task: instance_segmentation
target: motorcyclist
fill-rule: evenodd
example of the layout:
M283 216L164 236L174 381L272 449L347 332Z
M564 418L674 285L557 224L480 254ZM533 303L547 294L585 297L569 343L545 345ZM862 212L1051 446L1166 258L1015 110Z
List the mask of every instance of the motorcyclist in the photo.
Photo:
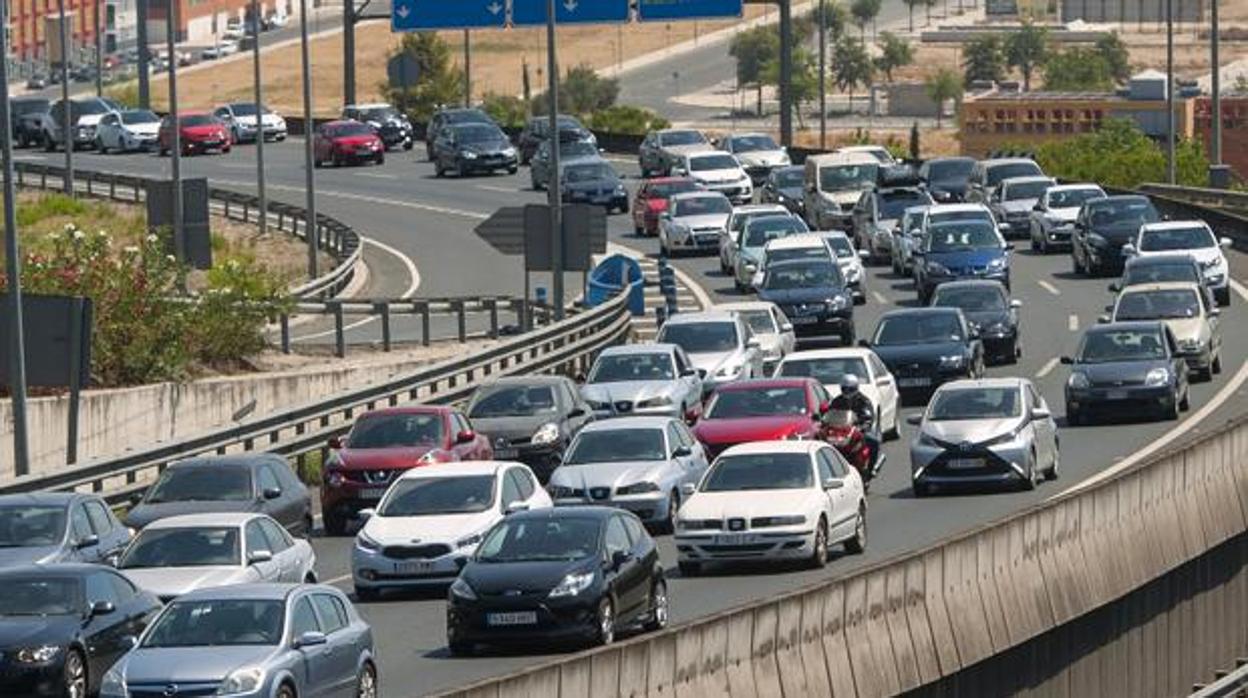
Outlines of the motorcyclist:
M853 374L846 374L840 381L841 393L830 402L830 410L854 412L856 422L862 432L869 454L868 462L871 469L876 468L880 444L874 406L870 399L861 391L859 378Z

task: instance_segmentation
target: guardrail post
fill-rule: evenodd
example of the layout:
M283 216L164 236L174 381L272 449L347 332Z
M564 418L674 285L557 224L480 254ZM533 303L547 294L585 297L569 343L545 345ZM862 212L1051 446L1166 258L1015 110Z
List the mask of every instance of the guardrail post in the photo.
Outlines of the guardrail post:
M116 199L116 180L115 176L109 176L109 199Z
M283 313L280 317L280 334L281 350L283 354L291 354L291 342L289 320L289 316Z
M485 301L487 307L489 311L490 325L489 337L492 339L497 339L499 335L498 299L492 298Z
M342 303L338 301L331 301L328 304L334 317L335 335L335 355L339 358L345 357L345 347L344 324L343 310Z
M457 314L457 338L460 343L466 342L466 313L465 304L462 299L452 300L452 308Z
M381 316L382 337L383 351L387 352L391 352L391 321L390 306L388 301L382 301L374 305L375 309Z
M431 342L430 333L430 310L428 302L424 301L413 301L413 310L421 315L421 338L422 346L429 347Z

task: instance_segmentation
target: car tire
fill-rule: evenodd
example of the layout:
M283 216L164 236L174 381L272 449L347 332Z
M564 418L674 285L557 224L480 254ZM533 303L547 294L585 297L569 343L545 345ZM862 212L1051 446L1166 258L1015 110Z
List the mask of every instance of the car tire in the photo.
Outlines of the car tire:
M1054 446L1055 450L1053 462L1044 474L1047 481L1056 481L1060 476L1060 442L1055 442Z
M1032 491L1036 489L1038 485L1040 477L1035 453L1033 449L1026 473L1026 477L1021 484L1021 489L1025 491Z
M519 167L515 166L507 167L507 171L509 175L513 175L517 173Z
M689 578L699 576L701 572L701 563L693 561L682 561L678 561L678 569L682 577Z
M1211 376L1222 373L1221 351L1214 354L1210 363L1210 368Z
M55 152L57 148L54 140L49 136L51 135L45 133L42 137L43 142L44 146L45 152Z
M314 519L311 513L308 513L303 516L302 523L303 528L302 533L302 537L305 539L311 539L314 532Z
M365 663L358 676L356 689L354 694L355 698L377 698L378 694L377 673L375 667L370 663Z
M669 618L669 603L667 595L666 583L663 579L659 579L652 586L650 597L650 606L647 619L643 625L643 629L648 632L660 631L667 626Z
M811 569L822 569L827 565L829 554L828 529L826 519L821 517L817 525L813 542L811 555L807 562L807 567Z
M671 534L675 532L675 525L680 502L678 493L675 489L668 494L667 509L667 517L659 526L659 532Z
M370 602L378 600L380 597L380 590L366 587L354 586L354 595L359 602Z
M595 632L595 646L606 646L612 644L615 638L615 623L614 604L610 597L604 597L599 603L595 619L597 626Z
M61 695L65 698L86 698L88 694L89 682L87 662L79 649L70 649L66 656L62 672L63 687Z
M1226 287L1214 290L1214 296L1218 306L1223 307L1229 306L1231 303L1231 295L1229 283Z
M332 513L325 513L323 516L323 524L326 535L336 537L345 535L347 530L347 521L345 517L340 514Z
M1184 393L1181 399L1178 403L1178 411L1186 411L1190 409L1190 387Z
M856 338L855 330L851 327L850 329L841 333L840 338L843 347L851 347L854 345Z
M919 481L912 481L912 491L916 499L917 498L924 498L930 495L931 491L931 486L927 483Z
M1082 426L1085 422L1085 420L1079 409L1073 408L1068 404L1066 407L1066 422L1067 426Z
M1182 410L1181 403L1181 399L1176 394L1169 405L1164 408L1162 414L1162 418L1167 421L1176 421L1180 418Z
M844 547L846 552L852 554L861 554L866 550L868 538L866 513L865 504L860 504L855 522L854 535L844 542Z
M1072 272L1076 275L1081 275L1085 273L1080 261L1079 257L1072 248L1071 256Z
M279 688L276 695L276 698L297 698L296 691L292 685L288 683L283 683Z
M451 656L456 657L472 657L475 653L475 645L469 642L451 641L448 644L448 650Z

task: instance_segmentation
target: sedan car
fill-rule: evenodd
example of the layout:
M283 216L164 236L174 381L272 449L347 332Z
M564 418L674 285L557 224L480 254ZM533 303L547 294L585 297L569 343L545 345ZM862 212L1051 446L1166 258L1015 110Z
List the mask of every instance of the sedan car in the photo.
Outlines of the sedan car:
M435 161L435 155L434 144L441 135L443 130L453 125L472 124L480 124L496 126L494 120L482 110L477 108L467 108L448 107L438 109L430 118L425 130L427 157L430 162Z
M757 188L759 203L772 203L781 205L796 215L802 215L804 166L784 166L773 168L768 174L765 180Z
M743 292L753 289L756 275L763 267L763 255L768 242L791 235L797 235L810 232L802 218L786 214L753 217L747 222L738 239L735 256L734 277L734 286L738 291Z
M452 655L471 655L481 643L529 646L536 641L574 641L596 645L612 644L618 631L634 627L658 631L668 623L668 598L663 567L655 543L634 514L607 507L561 507L547 510L520 512L508 517L491 529L449 590L447 610L447 640Z
M927 160L920 166L918 174L929 193L936 202L944 204L964 201L969 187L969 179L976 162L972 157L940 157Z
M550 140L550 120L548 115L532 116L527 122L517 138L517 144L521 164L529 164L539 147ZM558 127L558 140L562 142L583 142L597 148L596 138L575 116L562 114L556 116Z
M435 175L441 177L451 171L461 177L481 172L491 174L499 169L514 175L518 169L518 156L505 133L494 124L467 123L450 125L442 129L433 144L433 156Z
M255 142L261 132L266 140L283 141L287 136L287 125L285 119L267 106L259 110L254 102L239 102L223 105L214 111L214 115L225 123L230 130L234 143Z
M669 170L672 176L688 176L707 190L721 193L734 203L741 204L749 202L753 196L753 185L750 177L736 158L725 152L711 150L698 152L689 152L679 155Z
M778 215L793 215L787 208L779 204L749 204L733 207L719 243L720 270L726 274L732 274L736 264L736 257L740 244L743 231L750 220L760 217Z
M737 313L711 310L693 313L680 313L668 318L659 331L656 341L681 347L701 377L704 392L709 393L722 383L762 376L762 355L759 342L753 338L748 326Z
M639 147L639 164L642 178L669 175L672 167L682 153L711 150L712 146L704 134L694 129L665 129L648 133Z
M1049 186L1033 207L1029 222L1029 234L1032 251L1047 255L1052 248L1070 247L1075 221L1084 202L1105 197L1105 193L1100 186L1093 184L1066 184Z
M893 233L906 209L915 206L930 206L934 202L925 191L917 187L896 186L864 192L853 210L855 240L859 248L869 252L869 258L878 262L887 260L891 255Z
M543 482L560 462L571 440L592 417L592 412L570 379L560 376L527 375L502 378L476 389L466 409L476 428L494 447L493 458L500 460L518 460L530 466Z
M155 596L142 592L117 572L99 565L68 564L60 565L22 565L0 571L0 645L5 670L0 675L0 695L18 697L74 698L95 695L107 670L127 651L161 607Z
M358 121L373 127L381 138L386 149L401 148L405 150L411 150L414 144L414 132L412 124L406 115L388 103L370 103L349 105L343 107L341 119Z
M936 391L923 415L913 415L909 421L920 428L910 447L912 489L916 496L926 496L934 485L977 484L1016 484L1025 489L1034 489L1042 479L1054 480L1059 476L1060 452L1056 423L1047 404L1031 382L1023 378L995 378L947 383Z
M1000 282L989 280L970 280L945 283L938 287L932 297L931 303L932 307L948 307L961 309L979 335L984 348L985 358L1007 363L1015 363L1022 353L1019 311L1021 301L1010 299L1008 292Z
M789 439L822 439L825 435L823 419L830 397L818 382L809 378L770 378L735 382L721 387L711 398L703 416L694 427L694 435L706 450L708 457L713 458L729 447L753 441L773 441Z
M1030 236L1031 214L1047 189L1055 185L1055 180L1045 176L1027 176L1005 179L989 194L988 203L997 220L1006 224L1008 228L1003 231L1006 237L1022 238Z
M566 166L573 163L592 162L604 162L601 153L595 144L587 141L559 141L559 158L561 166ZM536 153L530 161L530 177L531 187L535 190L544 190L549 184L551 173L551 164L549 142L543 142L538 148Z
M808 259L774 263L768 268L758 290L758 299L776 304L790 321L799 340L821 340L835 337L843 344L852 344L856 335L853 319L854 300L852 292L847 286L838 265L830 260Z
M557 506L592 504L612 506L630 511L648 525L663 531L672 531L681 499L681 488L688 483L696 483L709 465L704 450L682 421L667 417L625 417L591 424L577 436L560 467L552 474L548 489Z
M966 200L971 202L986 203L993 192L1001 182L1009 178L1033 176L1044 176L1044 172L1036 162L1029 158L1008 158L995 158L979 161L973 167L970 174Z
M156 114L149 110L140 109L109 113L101 118L96 130L95 148L103 154L111 151L128 152L156 149L161 121Z
M208 113L184 112L177 117L179 146L182 155L187 156L216 150L223 154L229 153L232 146L232 140L227 128L220 120ZM167 116L161 122L158 132L158 149L161 155L167 155L173 147L174 118Z
M722 194L705 190L671 195L667 208L659 217L659 242L661 254L669 257L678 252L711 250L717 247L732 210L731 202Z
M1159 221L1160 216L1148 197L1140 195L1116 195L1084 202L1076 218L1071 239L1072 266L1075 272L1091 275L1100 275L1114 272L1122 268L1126 258L1122 250L1125 245L1134 241L1142 225Z
M1225 237L1217 238L1207 223L1200 220L1149 223L1142 225L1134 239L1122 248L1123 254L1128 257L1184 252L1190 254L1202 268L1205 284L1212 292L1217 302L1222 307L1230 304L1231 292L1229 267L1223 250L1231 247L1231 240Z
M330 440L321 493L321 509L326 532L331 535L344 535L349 521L362 509L376 506L393 480L409 469L439 463L493 458L493 450L487 437L477 433L463 413L451 407L421 405L376 410L363 414L344 438Z
M1008 290L1010 286L1010 255L1012 244L1005 242L994 227L981 221L967 221L936 224L928 227L921 247L912 253L918 260L915 264L915 279L920 304L929 303L937 287L946 282L970 279L992 280L1000 283Z
M177 515L202 513L253 512L268 514L291 533L309 535L312 528L312 507L308 489L298 478L282 456L268 453L245 453L225 456L202 456L182 461L169 466L143 495L136 498L124 521L129 527L138 530L159 519Z
M153 522L139 533L117 560L117 567L137 586L153 594L164 602L199 588L261 582L315 582L315 553L307 540L295 540L273 519L263 514L216 513L173 516Z
M314 140L314 165L319 168L328 162L336 166L369 162L379 165L383 164L385 159L385 146L373 127L363 123L351 121L331 121L319 127L316 132Z
M792 324L776 304L766 301L747 301L743 302L715 304L711 310L736 312L748 326L753 337L758 340L760 351L762 355L762 376L770 376L778 362L794 350L796 346L796 337Z
M33 492L0 496L0 569L27 564L43 564L63 562L82 562L101 563L111 561L124 547L130 538L130 533L116 518L104 500L95 494L64 492Z
M100 698L134 698L166 695L172 686L175 695L288 696L376 696L380 687L372 630L357 613L344 593L328 585L251 584L201 589L174 600L152 622L135 646L103 675Z
M898 435L900 394L895 379L881 360L871 350L857 347L843 347L830 349L807 350L794 353L783 360L775 371L775 378L812 378L820 383L828 395L834 398L840 395L842 381L846 375L855 375L859 380L859 388L863 395L870 400L876 411L874 423L885 438L894 438Z
M770 135L759 133L743 133L741 134L730 134L718 140L717 145L720 149L735 156L741 166L750 177L755 188L761 186L774 169L791 165L791 159L786 149L776 143Z
M661 177L643 180L638 187L631 204L631 213L635 235L658 236L660 215L668 209L669 197L679 194L701 190L700 185L688 178Z
M1181 411L1189 406L1188 366L1170 329L1162 321L1117 323L1094 326L1085 332L1075 355L1061 357L1061 362L1072 367L1065 387L1066 419L1068 425L1090 423L1097 414L1119 415L1145 413L1177 420Z
M564 203L573 204L585 204L604 207L608 214L617 211L624 213L629 210L628 193L621 178L612 165L603 159L596 161L574 161L561 166L561 196Z
M867 503L863 484L857 470L849 466L832 446L814 441L775 441L740 445L727 450L716 461L680 511L675 539L679 568L683 576L697 575L706 563L753 561L801 561L813 568L821 568L828 562L830 545L841 544L848 553L863 553L867 544Z
M376 509L364 510L366 518L352 549L352 576L357 598L365 601L374 599L385 590L448 584L453 581L487 532L501 519L518 511L550 508L552 499L539 487L533 472L523 464L491 461L435 465L408 472L396 481Z
M611 346L599 353L580 392L598 418L636 414L669 416L687 420L695 419L700 412L703 390L699 373L681 347L671 344Z
M1111 314L1101 318L1102 322L1120 322L1158 320L1163 321L1171 331L1190 369L1208 380L1222 369L1222 337L1218 309L1210 304L1208 296L1200 284L1188 282L1166 282L1162 283L1133 285L1123 290L1109 310Z
M975 379L982 377L984 369L983 348L962 311L957 308L922 308L890 311L881 317L870 340L861 342L865 347L873 349L895 378L903 400L926 396L943 383L961 378Z

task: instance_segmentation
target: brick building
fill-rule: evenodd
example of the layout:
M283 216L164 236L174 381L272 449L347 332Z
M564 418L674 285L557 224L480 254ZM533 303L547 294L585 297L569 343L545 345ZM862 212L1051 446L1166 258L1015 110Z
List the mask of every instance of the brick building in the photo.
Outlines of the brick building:
M1222 154L1224 163L1230 166L1238 178L1248 180L1248 94L1223 95L1221 103L1222 119ZM1207 96L1202 96L1194 100L1194 130L1197 137L1209 147L1212 125L1212 99Z

